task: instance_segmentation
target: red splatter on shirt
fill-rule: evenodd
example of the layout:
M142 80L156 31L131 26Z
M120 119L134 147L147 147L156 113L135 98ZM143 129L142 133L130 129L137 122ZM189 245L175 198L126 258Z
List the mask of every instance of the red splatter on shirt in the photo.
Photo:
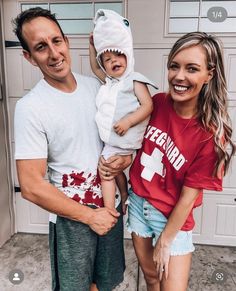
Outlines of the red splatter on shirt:
M87 175L84 174L84 172L77 173L73 171L69 174L63 174L62 177L62 187L68 189L65 189L65 193L68 193L69 197L70 197L74 200L82 204L87 204L94 205L98 207L102 207L104 206L102 197L100 189L101 187L101 180L98 171L97 171L96 175L90 173ZM79 189L81 190L72 196L70 193L75 190ZM84 194L79 194L82 189L83 193Z
M71 181L70 185L79 186L86 181L86 177L83 177L84 172L80 172L82 173L71 173L70 176L73 180Z
M100 186L101 185L101 181L99 173L99 171L97 171L97 174L92 181L92 185L95 186Z
M63 174L62 179L62 187L67 187L68 185L68 175L67 174Z
M78 194L75 194L72 199L78 202L82 201L81 200L81 199Z
M82 199L83 204L94 204L100 207L103 207L104 206L102 197L99 197L97 194L95 198L94 196L94 192L89 189L85 193L85 197L86 198Z

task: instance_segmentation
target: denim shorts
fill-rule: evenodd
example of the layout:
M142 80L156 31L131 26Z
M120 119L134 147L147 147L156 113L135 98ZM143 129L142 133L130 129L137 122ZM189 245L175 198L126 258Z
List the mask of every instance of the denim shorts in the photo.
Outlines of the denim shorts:
M153 246L156 244L157 240L165 226L167 222L167 218L158 210L154 207L146 200L137 195L130 188L129 192L128 205L128 219L126 224L130 233L134 232L137 235L141 237L153 237ZM192 231L182 231L180 230L177 234L171 245L171 252L170 252L172 256L180 255L184 255L194 251L195 250L194 246L192 242Z
M52 277L52 291L89 291L91 283L96 283L99 291L112 291L116 286L122 282L124 277L125 263L123 243L123 218L121 214L117 223L106 235L100 236L93 232L89 226L85 224L65 218L57 216L56 224L50 222L49 242ZM116 209L121 213L121 205Z

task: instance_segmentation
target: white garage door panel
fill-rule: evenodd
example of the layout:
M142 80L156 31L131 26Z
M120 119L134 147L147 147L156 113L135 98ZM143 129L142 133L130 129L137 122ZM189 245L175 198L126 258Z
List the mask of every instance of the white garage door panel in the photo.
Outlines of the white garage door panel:
M15 98L11 97L10 99L9 97L9 106L10 122L11 120L10 124L12 143L14 140L14 114L16 102L21 98Z
M195 208L193 212L195 221L196 222L195 226L193 230L194 235L200 235L202 231L202 218L203 212L203 208L202 206L200 207Z
M40 70L36 67L31 65L23 56L21 56L22 60L22 65L23 83L23 89L25 93L23 94L26 94L30 89L36 85L38 81L42 78L42 74Z
M232 74L232 72L235 72L236 68L236 55L235 50L225 50L226 58L226 65L228 69L226 73L227 77L228 87L229 92L232 93L236 94L236 89L235 74ZM235 99L236 101L236 97L235 95Z
M210 192L204 193L202 219L196 223L201 223L201 231L194 235L194 242L197 243L213 244L222 245L227 245L236 246L236 195L234 191L229 190L224 194L220 194L216 192Z
M22 63L23 57L22 59L22 54L20 49L10 49L6 50L7 73L8 87L8 93L10 97L20 97L25 94L24 93L23 84Z
M235 205L221 204L217 205L217 210L216 231L216 235L219 236L236 236L236 202Z
M48 212L42 209L26 200L21 197L20 193L16 193L16 216L17 230L18 232L37 233L48 233Z
M16 164L14 159L12 163L12 167L14 178L14 186L19 186L18 177L17 178ZM12 157L14 157L15 149L15 144L16 143L12 142L12 148L11 146L12 152ZM17 225L17 222L16 223Z
M231 163L227 174L224 178L223 182L223 186L224 188L229 188L230 191L230 189L234 190L235 195L236 197L236 180L235 176L236 164L236 156L234 156ZM227 189L224 189L224 190L225 191Z
M229 104L229 113L231 120L231 122L234 128L236 128L236 100L234 101L230 101ZM234 130L232 135L233 137L233 141L236 142L236 130ZM231 96L230 97L231 99Z
M40 71L37 67L33 66L27 61L25 59L23 56L22 51L21 49L14 49L10 48L12 49L8 49L6 55L8 67L8 74L7 72L8 80L9 96L14 97L21 97L27 93L42 77L42 75Z
M85 75L91 75L92 73L91 68L90 70L89 53L88 49L84 49L74 48L70 50L72 62L72 70L75 72L81 73Z
M143 74L154 82L156 83L159 88L159 91L164 91L168 88L167 81L167 71L166 67L168 52L169 54L169 49L136 49L134 50L135 62L135 71L139 72ZM152 93L157 91L151 89Z

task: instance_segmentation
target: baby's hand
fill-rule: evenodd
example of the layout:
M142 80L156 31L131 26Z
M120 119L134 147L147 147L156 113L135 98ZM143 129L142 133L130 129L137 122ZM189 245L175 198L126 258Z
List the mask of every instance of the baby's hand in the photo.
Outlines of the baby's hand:
M115 123L113 127L115 132L119 135L122 136L126 133L131 126L131 125L128 119L127 118L123 118L125 119L122 119Z

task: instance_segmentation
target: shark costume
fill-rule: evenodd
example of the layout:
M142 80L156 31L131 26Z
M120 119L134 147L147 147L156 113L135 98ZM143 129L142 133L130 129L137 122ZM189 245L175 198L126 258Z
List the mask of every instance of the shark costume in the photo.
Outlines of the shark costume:
M97 111L95 119L98 127L100 136L105 144L102 154L107 158L112 155L117 154L130 154L136 149L140 148L149 119L148 117L140 123L128 129L125 135L121 136L116 133L113 128L114 124L126 115L136 111L140 106L139 100L137 98L134 93L134 81L141 82L152 86L157 89L155 85L143 75L134 71L133 40L128 20L111 10L99 9L96 14L94 19L95 27L93 33L94 45L97 52L97 60L102 70L106 73L102 65L101 58L102 53L109 51L123 53L126 57L127 63L127 67L123 75L118 78L113 78L106 74L105 84L101 86L96 99Z

